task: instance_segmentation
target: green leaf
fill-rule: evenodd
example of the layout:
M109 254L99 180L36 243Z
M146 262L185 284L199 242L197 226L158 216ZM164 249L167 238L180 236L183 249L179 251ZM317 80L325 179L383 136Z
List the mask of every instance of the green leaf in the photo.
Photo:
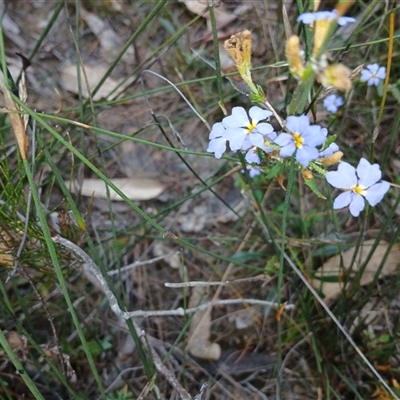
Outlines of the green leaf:
M309 187L314 194L315 194L320 198L326 200L326 198L319 190L316 184L316 182L314 178L310 179L304 179L304 183Z
M328 136L325 143L324 148L325 149L337 139L337 135L335 134L333 135Z
M269 171L266 176L266 179L269 180L270 180L277 177L281 172L284 164L278 163L274 165L273 166Z

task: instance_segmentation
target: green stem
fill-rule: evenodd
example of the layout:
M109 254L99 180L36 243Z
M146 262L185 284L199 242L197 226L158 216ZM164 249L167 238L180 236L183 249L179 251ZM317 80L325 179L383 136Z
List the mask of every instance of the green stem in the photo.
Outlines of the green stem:
M281 305L283 278L284 260L285 250L286 234L287 224L287 220L289 212L290 202L291 193L294 181L295 175L295 164L296 166L295 156L293 156L290 161L290 165L288 181L284 203L283 208L282 223L281 234L280 263L278 276L277 289L277 303ZM280 398L281 394L281 379L280 372L282 361L282 332L281 317L277 322L277 335L278 341L276 370L277 372L277 398Z
M84 350L95 380L102 396L105 397L104 389L87 342L70 297L58 258L56 251L47 222L38 194L33 175L32 175L28 161L24 159L23 163L25 168L25 172L27 176L36 208L37 215L39 220L46 244L56 275L58 279L63 296L67 304L68 310L72 317L76 329Z
M18 373L21 377L29 389L36 400L44 400L44 398L30 377L10 345L1 328L0 330L0 345L4 350L11 361L15 367Z
M218 31L214 11L213 2L209 0L208 5L208 10L210 15L211 29L212 27L213 42L215 62L215 68L217 88L220 103L224 109L225 108L222 87L222 80L220 60L219 49Z

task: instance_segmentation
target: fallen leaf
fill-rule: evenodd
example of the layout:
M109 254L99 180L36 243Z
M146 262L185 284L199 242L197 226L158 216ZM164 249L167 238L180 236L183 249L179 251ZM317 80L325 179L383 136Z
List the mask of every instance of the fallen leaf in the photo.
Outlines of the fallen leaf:
M84 65L85 70L88 82L86 84L85 75L81 69L81 79L82 85L81 89L83 97L88 98L90 93L94 90L100 81L104 76L108 70L108 66L96 66ZM132 77L122 83L123 79L115 79L108 77L100 88L93 97L94 102L106 98L111 94L116 97L136 78ZM63 89L79 95L77 68L76 64L71 65L66 65L60 69L61 83ZM88 83L89 89L87 86Z
M164 190L165 186L156 180L148 178L117 178L110 181L117 186L126 196L128 198L135 201L148 200L155 198L161 194ZM80 193L85 196L106 199L108 199L107 194L106 185L103 180L94 178L89 178L83 180L81 189L78 181L68 181L64 183L70 188L72 193ZM110 188L109 189L109 199L113 201L125 201L119 195Z
M81 6L80 12L82 17L88 26L89 28L98 39L100 43L102 52L102 56L106 59L112 59L118 56L124 45L124 43L118 34L113 30L112 26L107 23L106 20L102 19L95 14L87 11ZM123 60L129 62L134 62L134 53L132 45L124 54L122 57Z
M346 279L346 275L350 272L351 265L356 248L354 247L344 252L342 255L336 255L325 262L315 273L315 279L312 280L314 287L321 290L324 295L324 300L327 301L332 299L342 291L343 286L342 282ZM360 280L360 285L363 286L372 282L376 273L387 250L389 245L386 241L381 241L376 248L369 261L361 277L357 277L357 272L366 260L371 248L374 244L376 240L372 239L364 242L358 250L356 257L351 269L351 275ZM380 273L380 277L393 273L399 264L400 258L400 248L395 244L391 249ZM341 266L341 259L344 261ZM327 280L331 280L329 283Z
M219 343L213 343L209 340L211 333L211 308L196 312L191 321L189 332L188 351L194 356L206 360L217 361L221 356L221 349ZM200 287L194 287L192 290L192 294L189 303L189 308L198 306L202 299L204 301L204 288Z
M223 6L216 8L214 6L214 12L215 18L218 28L221 28L231 23L239 16L246 15L250 10L254 6L250 3L240 5L232 12L227 11ZM207 29L211 32L212 30L210 20L210 15L208 11L207 12L208 6L207 8L208 0L180 0L180 2L184 3L188 10L193 13L200 16L204 17L207 21Z
M21 155L22 159L26 161L28 146L28 141L26 132L23 121L19 113L19 107L12 98L10 93L3 80L0 80L0 87L3 94L8 114L14 133Z
M155 257L165 257L164 259L171 267L175 269L179 269L182 265L180 254L161 242L158 242L153 248L153 253Z

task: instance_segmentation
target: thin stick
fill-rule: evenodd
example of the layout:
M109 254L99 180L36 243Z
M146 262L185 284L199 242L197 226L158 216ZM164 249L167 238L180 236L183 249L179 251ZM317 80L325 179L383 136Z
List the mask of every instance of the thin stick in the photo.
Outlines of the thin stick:
M179 254L179 251L175 252L171 252L171 253L148 260L141 261L137 261L126 266L121 268L118 270L109 271L108 274L110 276L116 275L137 267L145 265L148 265L176 254Z
M264 275L256 275L258 276L248 278L244 278L235 280L227 281L193 281L177 283L173 283L167 282L164 284L166 287L175 288L189 287L206 286L224 286L246 282L249 282L261 280L266 280L266 276Z
M129 319L137 315L130 315L135 313L129 313L121 310L116 297L110 289L99 268L89 256L78 246L68 240L57 235L52 238L53 241L70 250L84 262L84 268L97 279L101 287L109 302L111 309L115 315L124 320ZM171 385L178 393L182 400L192 400L192 399L188 392L181 386L176 378L165 366L153 347L149 345L149 342L146 338L146 334L133 320L132 323L141 341L144 348L149 350L152 356L153 361L156 368L159 373L164 376Z

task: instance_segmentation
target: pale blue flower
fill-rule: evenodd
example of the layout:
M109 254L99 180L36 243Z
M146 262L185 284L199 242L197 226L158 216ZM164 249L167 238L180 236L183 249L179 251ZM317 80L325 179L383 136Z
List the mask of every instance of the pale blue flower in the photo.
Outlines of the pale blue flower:
M341 26L344 26L348 24L356 21L356 19L351 17L342 16L338 18L337 10L330 11L324 11L310 12L306 12L300 15L296 20L305 24L309 24L318 21L326 20L330 21L336 19L337 19L337 23Z
M361 76L360 81L365 82L367 82L368 87L373 85L378 86L380 80L384 80L386 76L386 67L384 67L380 66L376 63L368 65L367 65L366 69L362 70L361 72Z
M249 117L243 107L234 107L230 116L226 117L221 121L227 132L227 136L231 150L233 151L242 150L246 150L251 146L257 146L257 144L264 140L263 136L273 132L273 128L269 123L261 122L260 121L264 120L271 116L271 112L256 106L252 106L249 111Z
M309 162L319 157L319 152L315 147L321 145L325 142L327 134L327 130L317 125L310 125L309 119L305 114L300 116L289 116L286 122L286 126L291 133L282 133L275 139L275 143L281 146L280 153L280 157L290 157L296 152L296 160L305 167L308 166Z
M250 178L252 178L252 179L256 176L260 175L261 173L262 172L258 169L254 167L250 166L246 166L246 168L248 171ZM240 171L243 173L244 173L244 170Z
M352 17L342 16L338 18L338 25L342 26L346 26L349 22L350 23L356 22L356 19Z
M366 159L362 157L356 169L345 161L340 163L337 171L331 171L326 174L326 179L333 187L346 190L336 198L333 205L334 209L340 209L349 206L350 212L354 217L358 216L365 206L365 198L372 207L380 202L390 187L389 183L384 181L379 182L382 176L380 168L378 164L371 165Z
M335 94L331 94L325 98L323 102L323 106L330 112L335 114L338 110L338 108L344 104L344 101L342 97Z

